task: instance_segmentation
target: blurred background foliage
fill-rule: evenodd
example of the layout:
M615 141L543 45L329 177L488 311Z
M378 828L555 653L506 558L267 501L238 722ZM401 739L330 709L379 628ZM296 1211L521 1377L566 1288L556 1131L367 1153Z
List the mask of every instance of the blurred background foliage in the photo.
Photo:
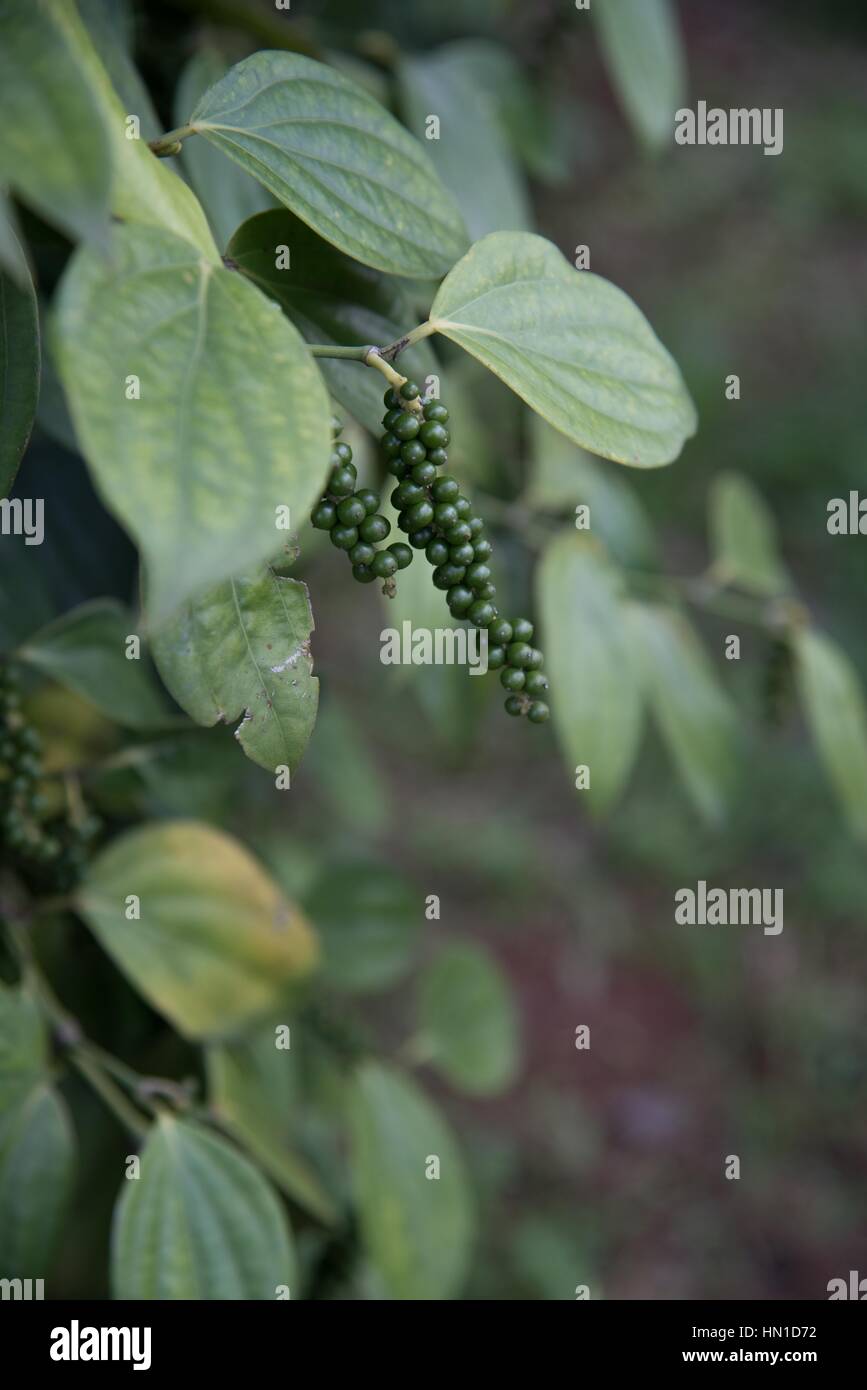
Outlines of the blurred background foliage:
M381 666L382 601L376 591L349 591L343 566L307 527L296 571L311 587L321 705L317 731L288 797L241 756L228 730L169 729L159 740L122 734L89 700L38 682L31 693L57 767L95 764L84 781L99 810L121 825L146 816L200 816L240 836L307 911L322 935L329 1012L303 1021L281 1119L301 1164L287 1188L319 1173L311 1205L341 1190L338 1054L345 1042L417 1069L459 1134L480 1213L465 1297L571 1299L578 1283L607 1298L815 1298L864 1256L866 859L840 811L794 701L774 723L764 716L770 636L717 615L696 618L738 726L724 815L702 819L654 733L645 733L623 794L602 818L589 816L553 733L504 720L498 686L450 669ZM173 126L178 88L201 89L223 65L280 39L341 66L422 133L428 111L459 109L462 141L427 146L477 236L496 225L535 226L565 251L587 244L593 268L634 297L680 365L699 410L700 430L673 467L642 473L570 453L571 483L517 399L447 344L438 348L459 476L476 488L497 541L498 578L516 612L532 600L536 557L550 531L539 519L590 502L594 531L619 565L696 577L712 562L707 515L722 474L743 474L764 498L802 601L867 681L864 537L829 537L825 507L863 478L867 338L864 334L867 30L861 4L681 3L682 32L656 36L693 103L784 108L785 154L774 159L748 148L655 150L653 113L623 102L610 42L566 1L442 0L296 1L288 18L253 0L139 0L129 7L82 0L91 29L124 20L160 126ZM64 498L41 549L19 549L0 593L4 646L90 597L136 604L135 554L91 490L60 396L49 376L22 478L25 495ZM145 1071L183 1079L197 1069L197 1056L132 992L81 925L63 919L47 933L45 956L68 1004L98 1040ZM108 1222L126 1140L85 1087L66 1082L81 1146L80 1182L52 1284L59 1296L104 1297ZM673 892L697 881L785 889L785 930L776 938L749 928L677 928ZM222 165L223 185L193 141L184 167L226 241L237 222L269 202ZM307 1290L315 1296L376 1297L377 1283L362 1261L334 1280L322 1235L300 1223ZM69 250L61 236L24 211L21 216L46 302ZM231 1055L207 1059L212 1091L229 1130L238 1100ZM496 1036L474 1034L485 990L503 991L498 964L515 1002L496 1000ZM417 612L408 583L415 566L389 612L390 623ZM362 431L348 425L358 461L377 468ZM721 660L731 631L744 639L740 663ZM741 1156L741 1181L724 1181L725 1155ZM741 376L741 400L724 399L728 374ZM590 1026L590 1051L575 1050L575 1029ZM261 1159L278 1182L285 1152ZM440 920L425 920L424 900L439 896ZM472 161L484 160L489 177L472 179ZM425 310L430 287L409 287Z

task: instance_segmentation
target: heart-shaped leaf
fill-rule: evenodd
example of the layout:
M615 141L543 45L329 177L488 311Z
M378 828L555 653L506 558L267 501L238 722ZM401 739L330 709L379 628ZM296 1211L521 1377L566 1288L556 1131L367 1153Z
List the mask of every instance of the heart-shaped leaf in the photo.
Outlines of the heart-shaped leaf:
M466 247L466 236L457 206L439 181L422 148L402 126L362 88L332 68L291 52L261 51L242 61L205 93L189 118L189 124L257 179L324 238L358 261L398 275L428 277L441 276Z
M323 344L351 346L387 345L409 330L417 316L401 283L346 257L289 212L282 209L261 214L242 224L229 243L226 254L253 283L280 303L307 341ZM384 382L380 374L359 362L322 358L317 363L332 393L359 422L376 435L382 432ZM420 383L438 368L429 344L418 343L401 356L401 372Z
M848 655L826 635L807 628L797 634L794 646L798 684L808 723L816 742L820 757L846 815L852 834L867 840L867 707L860 681Z
M4 34L0 54L0 185L10 184L39 214L74 237L103 239L107 230L112 174L107 124L76 49L73 33L80 20L62 0L43 0L27 5L18 0L0 0L0 29Z
M284 532L276 529L287 513L297 525L321 487L330 451L330 412L325 387L295 327L241 276L202 259L189 243L157 228L125 227L118 230L113 259L107 263L81 251L64 278L58 316L59 364L80 443L107 503L141 545L147 562L150 618L156 627L192 595L276 554Z
M498 375L534 409L564 434L596 454L638 467L653 467L672 462L696 427L695 411L675 361L656 337L646 319L625 293L597 275L574 269L552 243L530 233L496 232L478 241L445 278L431 307L430 327L452 339Z
M195 822L174 821L149 825L116 839L92 862L78 892L77 907L106 951L137 988L184 1036L196 1038L229 1036L251 1020L271 1010L286 994L289 987L309 970L316 957L316 943L306 920L284 897L258 863L232 837Z
M384 1297L401 1300L441 1300L457 1293L466 1272L473 1236L473 1210L461 1159L454 1138L430 1102L411 1081L390 1068L372 1062L363 1064L355 1078L350 1101L353 1170L362 1232L367 1253L384 1286Z
M320 682L313 676L310 643L313 621L306 584L279 576L269 566L251 576L234 578L192 601L152 636L152 652L163 680L181 707L200 725L242 720L235 733L248 757L271 772L284 765L295 771L315 726Z
M10 229L9 236L17 250L17 270L13 275L0 267L0 428L0 496L6 497L11 487L30 435L38 401L40 377L40 335L36 297L24 255Z
M158 690L150 670L141 658L127 657L127 639L137 635L132 617L121 605L111 600L95 600L72 610L35 633L17 652L18 658L81 695L117 723L132 728L152 728L170 725L174 720Z
M419 1015L423 1055L457 1087L471 1094L493 1094L508 1086L516 1074L519 1057L519 1041L517 1017L509 985L494 959L472 942L448 944L436 957L420 980Z
M557 535L544 552L537 578L538 603L544 630L543 642L552 689L551 708L556 730L573 777L578 766L589 768L589 784L580 789L590 808L604 810L617 799L629 775L642 733L641 680L625 618L620 577L596 540L573 531Z
M712 664L691 625L681 613L654 605L633 603L628 608L629 628L643 669L649 705L683 783L700 813L709 821L721 821L729 797L736 760L734 711Z
M140 1176L128 1179L116 1205L112 1233L111 1273L114 1298L126 1300L271 1300L294 1292L295 1263L287 1217L271 1187L253 1165L225 1141L197 1123L163 1116L150 1132L141 1159Z

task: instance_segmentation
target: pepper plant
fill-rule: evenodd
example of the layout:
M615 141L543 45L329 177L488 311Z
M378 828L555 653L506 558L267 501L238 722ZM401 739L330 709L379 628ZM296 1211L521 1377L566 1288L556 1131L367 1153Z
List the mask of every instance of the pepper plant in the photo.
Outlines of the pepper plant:
M867 823L857 772L866 759L861 698L844 657L811 629L777 553L772 521L745 479L722 478L713 503L714 562L705 576L679 581L635 563L640 529L623 484L599 459L642 470L674 463L698 422L679 368L632 299L531 230L524 184L505 156L506 128L483 92L506 53L469 51L405 59L385 83L363 67L286 48L257 51L231 66L203 48L180 78L176 128L162 133L148 93L101 4L0 0L2 419L4 621L0 740L3 954L0 994L0 1276L39 1279L66 1237L76 1141L64 1088L82 1080L119 1125L109 1284L118 1298L318 1298L348 1287L365 1297L440 1298L460 1292L472 1251L474 1206L457 1142L407 1066L428 1063L459 1090L482 1096L506 1087L518 1067L519 1035L507 985L487 951L465 942L440 949L417 984L418 1032L388 1060L340 1007L340 988L382 989L403 974L409 949L391 918L436 919L435 895L405 904L350 870L343 901L369 901L370 932L357 944L339 929L342 906L327 878L297 895L274 854L221 827L207 775L195 817L166 799L171 778L194 780L210 728L227 783L241 785L246 757L275 800L304 795L304 749L316 738L315 597L294 572L322 531L350 557L354 601L434 624L468 622L484 632L508 713L555 726L568 777L593 813L611 807L626 785L649 709L701 814L722 816L736 753L734 708L684 611L690 603L758 623L774 656L774 694L795 662L821 749L856 829ZM83 456L101 505L133 542L141 569L136 612L107 596L37 620L9 599L9 586L38 565L29 454L16 480L39 402L41 425ZM469 367L475 396L510 400L533 464L519 497L475 496L448 382L465 402ZM62 966L83 939L153 1045L143 1070L125 1059L137 1042L119 1023L107 1048L88 1025L86 989L67 999ZM503 603L498 534L541 552L532 619ZM34 283L31 229L53 228L64 253L56 285ZM425 107L458 90L473 114L438 147ZM840 757L842 715L855 759ZM43 497L47 528L64 524ZM353 451L369 455L362 478Z

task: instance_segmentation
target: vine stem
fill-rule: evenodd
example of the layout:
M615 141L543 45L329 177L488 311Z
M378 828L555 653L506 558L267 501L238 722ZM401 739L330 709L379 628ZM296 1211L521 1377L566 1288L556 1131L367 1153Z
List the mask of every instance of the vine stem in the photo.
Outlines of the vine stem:
M308 344L309 350L314 357L326 357L358 361L381 372L392 387L398 389L407 381L407 377L400 374L386 358L386 353L390 349L382 349L374 345L369 345L358 347L342 347L325 344ZM404 403L407 410L420 414L422 409L419 399ZM408 335L406 339L398 340L407 346L412 335Z

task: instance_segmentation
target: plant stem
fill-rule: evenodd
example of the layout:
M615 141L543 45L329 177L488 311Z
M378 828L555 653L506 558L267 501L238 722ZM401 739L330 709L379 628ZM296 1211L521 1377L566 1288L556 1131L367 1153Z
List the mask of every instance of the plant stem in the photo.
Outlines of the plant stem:
M435 332L437 326L430 320L426 320L410 332L379 350L382 357L387 361L393 361L397 356L402 351Z
M163 158L177 155L182 150L182 140L197 133L196 127L189 125L185 125L169 132L162 136L149 142L149 147L156 157Z
M84 1050L73 1049L70 1055L73 1063L119 1121L139 1140L147 1134L149 1126L146 1120L102 1069L93 1060Z
M329 357L343 359L356 360L381 372L386 378L391 386L398 390L408 379L399 373L384 357L385 349L381 349L374 345L369 345L358 347L338 347L325 344L308 344L309 350L314 357ZM422 409L420 402L416 399L405 403L405 410L420 414Z
M328 357L342 359L357 360L363 363L367 354L373 349L368 345L357 347L343 347L328 345L313 344L308 346L309 350L314 357Z

